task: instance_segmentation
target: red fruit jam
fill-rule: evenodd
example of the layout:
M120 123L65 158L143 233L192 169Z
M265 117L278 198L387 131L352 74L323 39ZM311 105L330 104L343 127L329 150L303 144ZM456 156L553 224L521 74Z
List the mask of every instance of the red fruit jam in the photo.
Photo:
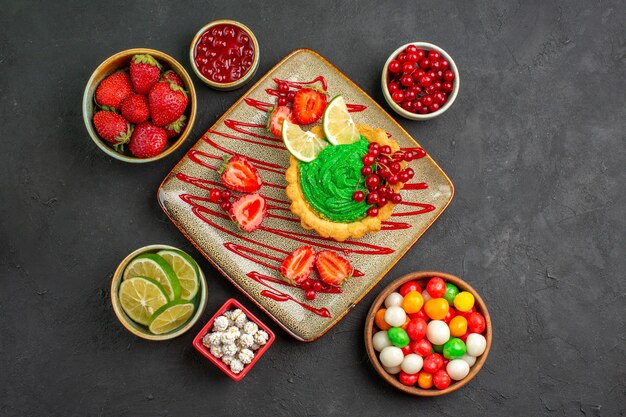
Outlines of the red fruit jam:
M238 80L248 73L254 62L255 50L254 42L246 31L237 26L229 24L218 24L206 30L199 39L196 45L194 53L194 61L201 74L209 80L218 83L230 83Z

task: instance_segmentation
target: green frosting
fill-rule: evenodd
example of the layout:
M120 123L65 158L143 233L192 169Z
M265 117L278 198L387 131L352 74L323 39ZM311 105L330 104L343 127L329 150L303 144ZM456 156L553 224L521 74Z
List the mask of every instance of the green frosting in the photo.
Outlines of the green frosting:
M357 221L365 217L370 206L365 201L357 202L352 199L355 190L365 191L364 179L361 173L363 166L362 158L368 151L368 141L361 135L361 140L353 144L329 146L322 150L316 159L308 163L300 162L299 169L300 185L304 196L316 213L321 217L334 222L347 223Z

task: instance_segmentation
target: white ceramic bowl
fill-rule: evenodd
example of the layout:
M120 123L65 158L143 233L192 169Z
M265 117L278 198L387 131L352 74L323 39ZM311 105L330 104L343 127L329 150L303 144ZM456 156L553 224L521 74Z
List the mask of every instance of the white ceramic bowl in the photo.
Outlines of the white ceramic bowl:
M415 120L428 120L436 117L444 113L447 109L451 107L455 100L459 91L460 81L459 73L456 64L450 55L443 49L433 44L425 42L412 42L404 45L395 50L389 57L383 67L381 79L381 86L384 97L391 108L400 115L408 119ZM446 102L440 109L435 112L424 114L416 114L403 109L400 105L393 101L391 95L388 90L387 85L390 79L388 68L390 62L397 57L399 53L403 51L408 45L414 45L426 51L435 50L439 52L450 64L450 68L454 73L455 77L453 85L453 91L450 93Z

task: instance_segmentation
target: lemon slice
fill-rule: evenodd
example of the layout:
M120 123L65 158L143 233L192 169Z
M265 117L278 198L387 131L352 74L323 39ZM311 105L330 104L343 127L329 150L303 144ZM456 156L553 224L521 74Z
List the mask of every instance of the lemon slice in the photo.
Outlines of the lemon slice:
M194 305L195 304L179 300L177 301L173 301L159 308L150 318L149 329L153 334L164 334L176 329L188 321L194 311Z
M333 145L350 144L360 141L360 135L356 126L349 113L343 97L339 95L332 99L325 110L323 117L323 127L324 133L328 141Z
M124 280L135 277L145 277L150 278L158 282L164 289L169 299L172 300L179 298L181 293L181 287L175 272L169 264L159 255L147 253L140 255L132 260L125 269L123 276Z
M123 281L120 285L118 295L121 306L127 315L134 321L140 324L148 325L151 317L159 308L167 304L168 300L165 292L161 285L151 279L143 277L135 277Z
M324 140L319 138L313 132L304 131L297 125L284 120L282 127L282 138L287 148L291 154L299 160L305 162L309 162L315 159L320 152L330 144Z
M180 298L184 300L192 300L196 295L199 289L199 282L200 276L198 267L195 261L190 256L183 252L178 250L166 249L167 250L162 250L157 253L160 256L171 266L175 273L181 286L181 291Z

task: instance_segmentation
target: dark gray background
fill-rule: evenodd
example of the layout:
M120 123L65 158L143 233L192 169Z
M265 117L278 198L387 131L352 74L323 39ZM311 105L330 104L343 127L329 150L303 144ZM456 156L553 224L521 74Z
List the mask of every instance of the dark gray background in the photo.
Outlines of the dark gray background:
M358 2L237 2L5 1L0 4L0 111L2 123L0 242L0 416L364 415L615 416L625 414L626 392L624 219L626 103L626 15L622 1ZM163 215L154 195L161 180L199 137L246 89L226 93L210 90L194 77L200 106L192 136L174 156L141 167L108 158L90 141L80 116L83 87L97 65L115 52L132 47L151 47L173 55L191 72L187 57L187 45L199 27L219 17L243 21L256 33L262 50L258 78L293 49L306 46L325 56L382 104L379 73L389 53L406 41L429 40L450 52L461 71L462 84L457 102L444 116L422 123L398 119L445 170L456 186L456 196L446 212L372 293L329 333L311 345L294 341L262 314L278 336L275 344L241 383L232 382L191 347L192 336L228 297L235 297L256 312L251 303L210 266ZM423 399L407 396L386 385L369 365L362 342L363 322L370 303L384 284L412 270L437 269L465 277L482 294L493 318L495 344L480 375L462 390L443 398ZM206 273L210 289L208 306L199 324L179 339L161 343L140 340L123 330L112 313L108 291L112 270L129 251L150 243L167 243L186 249L197 258Z

